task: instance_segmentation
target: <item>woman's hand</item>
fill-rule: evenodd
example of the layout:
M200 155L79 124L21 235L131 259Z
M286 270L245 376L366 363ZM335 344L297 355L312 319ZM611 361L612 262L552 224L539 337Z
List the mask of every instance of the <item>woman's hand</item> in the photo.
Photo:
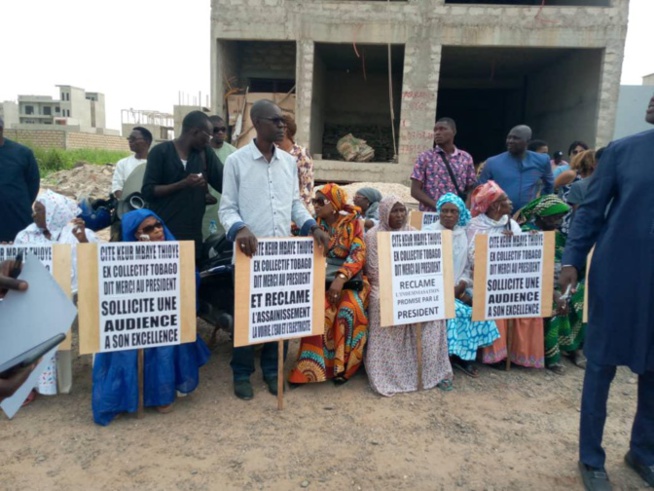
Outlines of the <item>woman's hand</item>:
M464 294L467 287L467 286L466 282L462 280L456 285L455 290L455 297L459 299Z
M79 243L87 243L88 241L85 231L85 223L83 219L79 218L75 218L71 223L73 224L73 229L72 234L75 236Z
M342 290L346 280L338 275L332 282L329 289L327 293L327 298L329 302L333 305L337 305L340 300L342 294Z
M512 230L503 230L502 233L502 235L507 236L512 236L514 235Z

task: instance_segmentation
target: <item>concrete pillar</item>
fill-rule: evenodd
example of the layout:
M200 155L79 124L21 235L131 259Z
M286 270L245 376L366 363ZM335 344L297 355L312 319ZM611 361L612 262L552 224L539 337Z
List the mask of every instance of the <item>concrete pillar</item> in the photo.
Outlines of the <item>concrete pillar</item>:
M297 126L297 130L296 139L301 146L308 146L310 141L311 114L313 91L314 59L314 42L310 40L298 40L296 51L296 99L295 118Z
M406 43L401 109L400 130L399 161L402 168L402 181L408 181L411 169L418 155L432 146L433 138L433 128L435 119L442 46L438 43L433 43L433 33L431 24L416 29Z
M620 83L624 45L619 43L616 43L606 47L603 56L598 105L597 124L595 148L607 145L613 138L617 106L617 102L619 97ZM643 118L645 109L643 107Z

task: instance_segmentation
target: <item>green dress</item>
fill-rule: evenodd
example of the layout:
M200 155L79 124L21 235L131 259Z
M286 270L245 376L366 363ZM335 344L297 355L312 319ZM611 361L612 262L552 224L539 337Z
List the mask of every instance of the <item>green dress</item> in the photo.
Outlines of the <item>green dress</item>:
M586 325L583 321L584 297L585 286L583 276L575 293L571 295L568 316L555 316L544 319L545 347L545 361L547 367L561 362L561 351L568 352L573 352L581 348L585 337ZM565 237L558 229L555 233L555 287L558 291L558 277L562 266L561 262L566 241ZM522 226L523 231L539 230L534 223L530 222ZM556 303L553 310L556 311Z

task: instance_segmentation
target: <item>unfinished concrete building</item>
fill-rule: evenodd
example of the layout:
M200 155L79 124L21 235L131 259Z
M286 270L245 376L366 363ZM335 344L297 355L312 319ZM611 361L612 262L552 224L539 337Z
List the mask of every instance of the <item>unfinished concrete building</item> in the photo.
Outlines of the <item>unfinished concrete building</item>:
M452 116L458 123L457 144L471 153L477 163L504 150L505 135L514 124L527 123L534 129L534 137L547 140L551 150L566 149L571 140L582 139L595 146L607 143L613 134L628 13L628 0L212 0L212 109L225 115L226 94L247 88L251 92L296 92L297 140L316 156L316 179L323 181L378 181L407 182L417 154L431 147L435 117ZM336 140L348 132L365 137L376 150L373 163L343 162L334 148Z

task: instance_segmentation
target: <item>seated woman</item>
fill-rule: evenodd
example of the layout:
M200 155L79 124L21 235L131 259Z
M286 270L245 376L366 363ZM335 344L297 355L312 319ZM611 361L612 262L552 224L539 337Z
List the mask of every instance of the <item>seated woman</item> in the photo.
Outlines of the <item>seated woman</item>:
M377 189L366 187L367 188L362 188L357 191L353 199L354 204L361 209L361 215L365 221L365 227L366 231L376 225L379 221L379 203L382 198L382 194Z
M470 246L471 261L474 261L474 239L477 234L501 234L510 235L522 233L520 226L509 216L513 205L504 191L492 180L475 189L472 195L472 217L468 229L468 238ZM523 318L513 320L512 345L510 356L511 362L525 367L544 368L543 323L542 318ZM507 358L507 319L495 320L500 336L490 347L482 348L481 355L483 363L493 365L498 368L503 368L505 363L499 363Z
M447 321L447 339L448 349L452 365L473 378L478 377L478 372L473 363L477 356L478 348L489 346L500 337L495 321L472 321L472 283L467 228L471 216L464 203L458 196L452 193L447 193L438 200L436 208L439 215L439 221L424 228L424 230L452 230L452 248L454 264L455 294L455 303L456 317Z
M561 260L566 240L564 234L558 230L566 214L570 211L570 207L559 198L554 195L545 195L529 203L519 211L517 218L519 222L523 223L522 229L526 231L555 231L554 317L544 320L545 332L545 366L560 376L566 372L561 360L561 351L569 353L573 362L581 368L585 368L586 361L581 349L585 335L586 326L583 322L584 292L583 283L579 284L577 291L571 296L569 304L558 289L558 277L562 267Z
M72 259L71 285L74 293L77 289L76 262L76 255L75 246L79 243L98 242L93 231L86 229L84 222L81 218L75 218L82 212L74 200L50 190L44 190L37 198L33 206L33 223L17 234L14 243L18 245L27 244L31 245L48 244L69 244L73 246ZM65 393L69 393L72 385L72 350L58 350L44 372L39 378L36 390L41 395L56 395L58 391ZM35 394L32 392L25 403L31 402Z
M144 349L144 406L155 407L159 412L166 413L171 411L176 395L184 396L196 389L199 381L199 369L209 358L210 352L203 340L198 337L195 342L170 346ZM94 359L93 374L92 404L94 421L98 424L106 426L121 412L136 412L138 408L138 388L137 349L96 354ZM122 218L122 236L124 241L153 241L176 240L157 215L150 210L140 209L125 214Z
M370 384L374 391L384 396L391 396L396 393L414 391L418 389L417 371L416 324L381 327L380 322L380 302L379 279L378 232L416 230L407 223L408 215L405 205L396 197L391 195L384 198L380 204L380 223L366 233L367 259L365 270L371 284L370 303L369 309L370 323L368 342L365 357L365 364ZM452 369L448 358L446 328L445 321L423 323L422 335L423 357L422 385L426 389L438 386L444 390L452 389Z
M368 331L368 320L366 312L370 287L367 279L363 276L361 290L348 289L345 284L358 274L365 267L366 249L363 238L363 228L358 217L358 209L348 205L346 192L336 184L327 184L317 192L312 202L316 213L317 222L330 236L329 250L327 256L328 262L338 262L341 266L326 292L325 305L325 326L323 335L305 337L301 341L298 359L289 377L289 382L293 384L320 382L332 379L337 383L344 383L354 375L361 364Z

